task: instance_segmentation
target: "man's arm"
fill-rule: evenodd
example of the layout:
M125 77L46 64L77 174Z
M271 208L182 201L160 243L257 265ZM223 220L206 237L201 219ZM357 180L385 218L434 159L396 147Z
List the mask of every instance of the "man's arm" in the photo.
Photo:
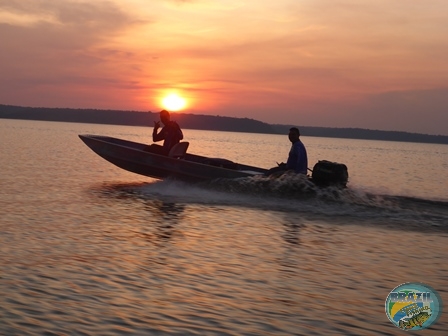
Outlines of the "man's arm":
M297 158L295 166L295 169L294 169L296 173L300 173L301 172L300 170L302 157L301 156L301 150L299 146L296 146L295 150Z
M302 143L299 143L301 144L297 146L297 158L295 170L297 174L298 173L307 174L307 163L308 165L307 154L306 149Z
M180 127L177 123L177 122L172 121L174 122L172 122L179 139L179 141L183 139L183 133Z
M157 132L160 126L160 122L154 122L154 127L152 136L153 138L153 142L155 142L160 141L165 139L165 135L164 128L158 133Z
M301 167L303 166L303 162L306 161L306 153L303 148L299 143L297 143L292 146L288 159L286 166L287 170L292 170L297 173L306 173L306 169L305 168L305 172L301 171Z

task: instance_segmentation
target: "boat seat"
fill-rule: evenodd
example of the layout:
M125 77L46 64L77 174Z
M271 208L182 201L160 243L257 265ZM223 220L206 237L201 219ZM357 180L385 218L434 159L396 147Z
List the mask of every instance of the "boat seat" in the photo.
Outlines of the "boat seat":
M179 142L179 143L173 146L170 151L168 156L174 158L179 158L181 159L185 157L189 144L189 142Z

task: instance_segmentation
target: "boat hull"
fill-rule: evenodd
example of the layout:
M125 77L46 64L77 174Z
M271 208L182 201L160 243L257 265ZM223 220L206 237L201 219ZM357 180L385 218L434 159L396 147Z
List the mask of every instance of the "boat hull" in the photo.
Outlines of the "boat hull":
M158 179L164 179L170 177L178 179L193 181L204 181L219 178L234 178L251 176L266 173L266 169L240 164L236 165L237 169L229 169L207 164L211 159L206 157L192 154L186 154L184 159L180 159L151 153L146 151L147 145L126 140L111 137L95 135L79 135L80 139L92 150L101 157L113 164L125 170L138 174Z

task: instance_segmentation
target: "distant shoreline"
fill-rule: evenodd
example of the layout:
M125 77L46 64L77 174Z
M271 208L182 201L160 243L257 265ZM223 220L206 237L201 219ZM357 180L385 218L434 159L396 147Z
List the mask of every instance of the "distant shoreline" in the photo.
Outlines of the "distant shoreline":
M303 136L373 140L395 141L423 143L448 144L448 136L423 134L395 131L386 131L355 128L335 128L292 125L268 124L254 119L179 113L173 113L173 118L185 129L192 129L218 131L227 131L253 133L276 134L287 134L290 126L298 126ZM153 126L153 120L158 120L158 113L153 113L154 117L148 116L149 112L88 109L53 108L45 108L25 107L0 104L0 118L7 119L36 120L44 121L71 122L135 126Z

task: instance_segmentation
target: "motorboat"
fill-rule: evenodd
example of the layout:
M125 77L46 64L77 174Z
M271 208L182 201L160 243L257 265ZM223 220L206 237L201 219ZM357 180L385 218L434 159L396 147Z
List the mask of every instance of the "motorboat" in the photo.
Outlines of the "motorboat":
M212 158L188 153L189 142L180 142L171 149L168 155L162 155L149 151L150 145L107 136L95 135L79 135L80 139L97 154L106 160L123 169L134 173L158 179L172 178L189 181L206 181L220 178L229 179L269 175L271 170L234 162L223 158ZM324 160L320 160L313 168L310 180L318 186L323 187L336 185L342 187L346 186L348 179L348 171L346 165ZM275 178L280 174L271 174Z
M158 179L164 179L170 177L183 180L194 181L205 181L220 178L233 178L246 177L265 174L267 169L236 163L226 159L220 158L213 158L187 153L189 142L181 142L174 146L167 156L153 153L148 151L149 145L107 136L95 135L79 135L80 139L92 150L101 157L115 165L125 170L138 174Z

